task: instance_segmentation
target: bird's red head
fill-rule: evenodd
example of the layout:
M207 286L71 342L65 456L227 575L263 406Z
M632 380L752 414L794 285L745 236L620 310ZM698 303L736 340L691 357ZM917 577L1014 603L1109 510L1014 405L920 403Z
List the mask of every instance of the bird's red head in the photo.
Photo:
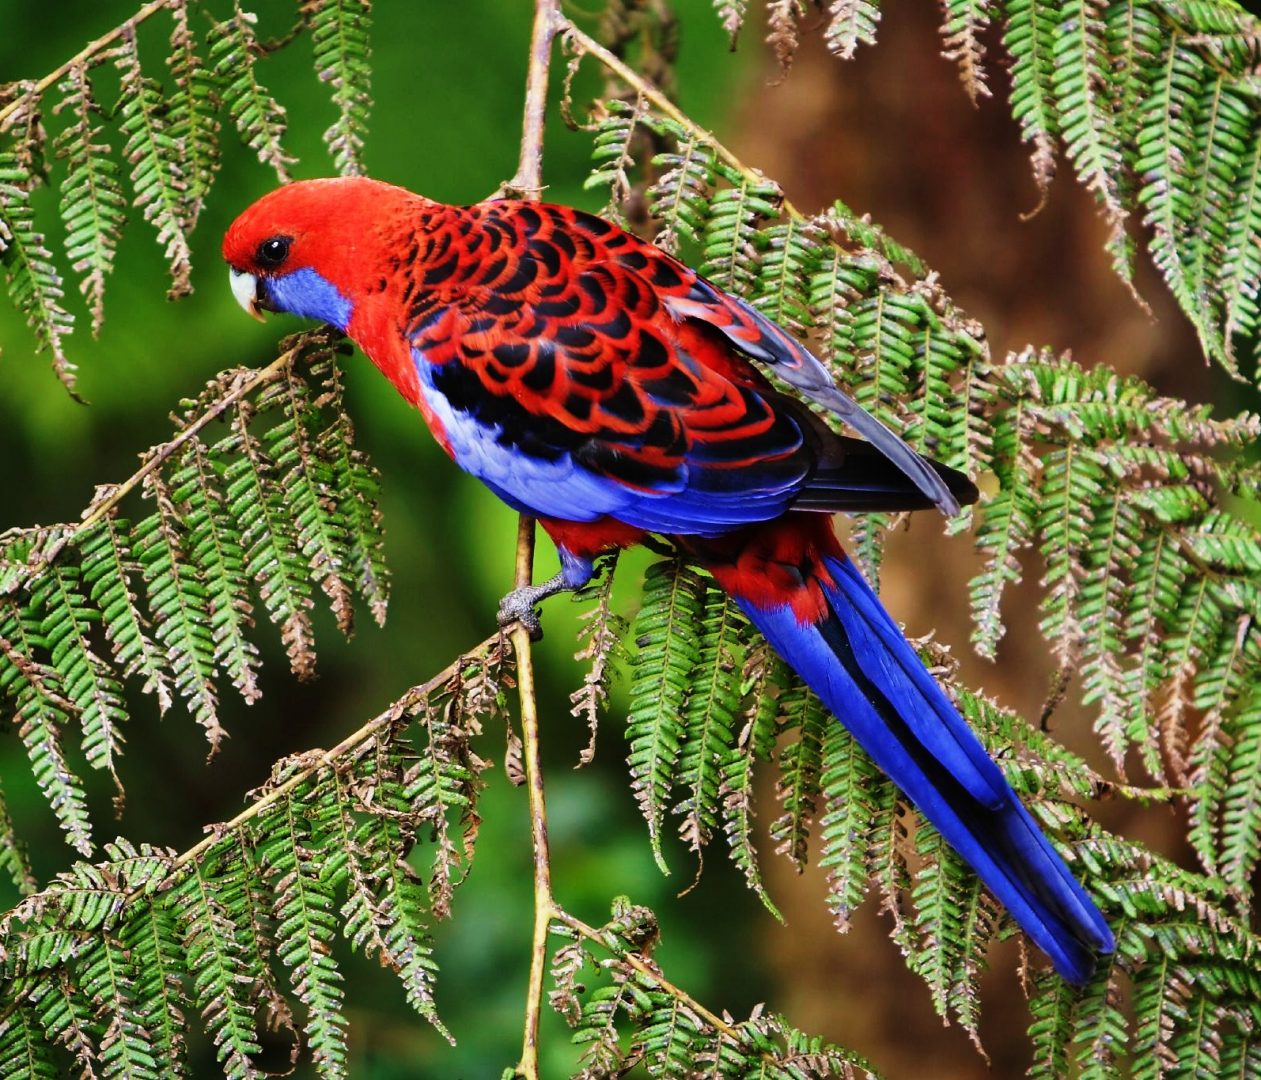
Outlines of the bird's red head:
M335 323L344 330L352 316L363 283L371 279L396 239L399 220L413 219L426 200L396 186L359 176L301 181L285 185L262 197L237 218L225 235L222 250L230 268L234 295L249 313L261 319L260 309L282 311Z

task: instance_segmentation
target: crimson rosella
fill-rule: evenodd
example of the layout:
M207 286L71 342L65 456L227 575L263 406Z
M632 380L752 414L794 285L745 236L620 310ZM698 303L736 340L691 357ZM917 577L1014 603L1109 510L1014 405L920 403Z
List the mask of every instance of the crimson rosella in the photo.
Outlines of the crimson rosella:
M595 555L657 534L703 565L884 770L971 866L1068 981L1083 982L1114 944L1108 925L842 549L830 525L832 512L911 510L936 505L949 514L977 494L964 475L921 457L838 389L820 361L751 305L724 292L667 253L605 221L575 209L503 199L452 207L374 180L349 178L294 182L263 197L234 221L223 242L235 296L252 315L263 309L323 320L344 331L422 414L445 452L515 509L536 518L557 545L562 569L555 579L507 596L500 617L532 621L536 601L589 581ZM867 441L837 435L802 402L772 387L757 363L842 419Z

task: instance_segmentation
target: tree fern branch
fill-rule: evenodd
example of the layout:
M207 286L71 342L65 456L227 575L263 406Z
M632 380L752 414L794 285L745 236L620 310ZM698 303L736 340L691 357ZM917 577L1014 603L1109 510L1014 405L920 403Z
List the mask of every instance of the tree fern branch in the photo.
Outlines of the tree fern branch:
M144 22L157 13L172 6L173 0L149 0L125 21L103 35L91 41L72 57L36 82L33 89L38 95L55 85L76 66L83 66L102 55L116 42L136 26ZM0 109L0 131L9 119L20 107L20 102L11 102Z

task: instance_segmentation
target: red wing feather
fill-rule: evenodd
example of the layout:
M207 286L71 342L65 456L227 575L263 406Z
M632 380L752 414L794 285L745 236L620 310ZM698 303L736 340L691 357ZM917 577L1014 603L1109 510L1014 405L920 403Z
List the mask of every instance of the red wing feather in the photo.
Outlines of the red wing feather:
M663 294L687 292L690 272L665 254L597 218L564 208L500 202L453 213L440 238L431 241L437 265L423 272L423 286L413 292L408 334L415 347L437 366L452 358L476 378L480 392L499 401L485 412L511 436L575 453L593 471L640 489L665 484L685 470L747 470L742 482L754 491L766 484L780 491L800 482L809 470L798 425L757 392L769 385L716 334L699 324L679 323L662 304ZM461 402L468 404L474 388L469 385Z

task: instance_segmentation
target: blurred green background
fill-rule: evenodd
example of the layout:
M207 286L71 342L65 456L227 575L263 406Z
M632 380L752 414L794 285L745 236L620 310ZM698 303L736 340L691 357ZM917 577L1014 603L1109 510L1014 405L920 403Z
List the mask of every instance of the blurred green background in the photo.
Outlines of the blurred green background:
M1145 262L1138 283L1157 315L1148 320L1111 274L1089 197L1064 173L1032 222L1017 217L1038 201L998 72L994 99L973 110L940 52L937 5L887 0L878 46L841 65L809 39L790 77L780 80L759 42L761 17L752 15L734 55L708 0L680 0L679 98L684 109L813 210L839 196L923 254L956 300L985 323L996 356L1032 341L1073 349L1077 358L1147 375L1165 391L1200 400L1213 391L1188 329ZM832 933L818 868L798 878L762 844L772 893L790 921L783 929L756 903L716 838L694 889L695 861L676 844L666 850L674 875L658 874L626 780L618 698L592 767L573 769L587 732L568 712L568 694L582 678L572 656L577 608L562 599L548 603L539 660L557 896L574 914L598 924L619 892L656 909L665 935L658 956L668 974L710 1007L740 1015L763 999L802 1027L864 1052L891 1077L1007 1077L1024 1071L1028 1050L1013 945L1003 946L983 984L982 1038L993 1061L992 1072L957 1028L943 1029L923 984L906 974L871 903L844 937ZM229 741L210 765L201 731L176 707L161 723L151 700L137 702L121 771L129 796L122 819L110 822L108 783L89 775L98 834L185 848L200 839L202 825L231 817L279 756L332 743L491 631L497 598L510 586L515 517L444 458L417 417L360 355L347 361L349 406L362 444L380 469L393 595L385 631L365 619L349 644L320 616L320 680L306 687L290 679L275 633L265 629L264 701L248 710L224 694ZM150 227L133 214L106 297L106 327L97 342L82 328L68 343L89 408L74 403L57 384L20 319L0 301L0 460L5 461L0 527L74 520L97 484L126 478L141 451L170 434L169 410L221 368L270 361L277 340L300 324L276 317L263 328L243 317L230 295L217 244L228 222L276 180L225 132L223 169L194 237L194 296L168 305L165 270ZM409 1011L392 976L342 947L355 1077L488 1078L517 1060L531 916L530 857L525 795L504 779L502 732L488 731L481 749L497 761L481 806L484 822L473 872L456 897L453 921L437 927L438 1009L459 1043L452 1050ZM375 6L373 108L365 158L372 174L449 202L477 201L515 172L531 8L527 0L379 0ZM966 581L974 566L966 537L945 544L934 521L894 540L881 587L897 618L953 644L967 680L1034 716L1046 690L1047 652L1036 630L1032 583L1009 604L1012 625L998 666L969 656ZM0 82L42 76L137 8L119 0L0 0ZM264 79L288 110L296 177L321 176L332 169L319 136L334 116L303 39L263 64ZM0 777L41 879L67 865L68 852L11 733L0 738ZM545 163L548 199L599 209L599 201L581 189L590 150L586 136L569 132L552 111ZM568 1076L576 1059L560 1019L544 1014L545 1076ZM1176 820L1113 817L1108 824L1178 854ZM141 28L140 51L152 74L160 74L168 25L162 17ZM1087 716L1066 708L1055 731L1079 752L1094 753ZM294 13L290 0L258 0L261 35L283 35ZM33 197L40 227L60 244L55 195L43 189ZM618 603L632 611L643 555L624 561ZM759 802L763 827L777 812L768 777ZM219 1074L201 1037L196 1077ZM536 574L551 574L555 558L544 540ZM84 321L74 284L69 304Z

